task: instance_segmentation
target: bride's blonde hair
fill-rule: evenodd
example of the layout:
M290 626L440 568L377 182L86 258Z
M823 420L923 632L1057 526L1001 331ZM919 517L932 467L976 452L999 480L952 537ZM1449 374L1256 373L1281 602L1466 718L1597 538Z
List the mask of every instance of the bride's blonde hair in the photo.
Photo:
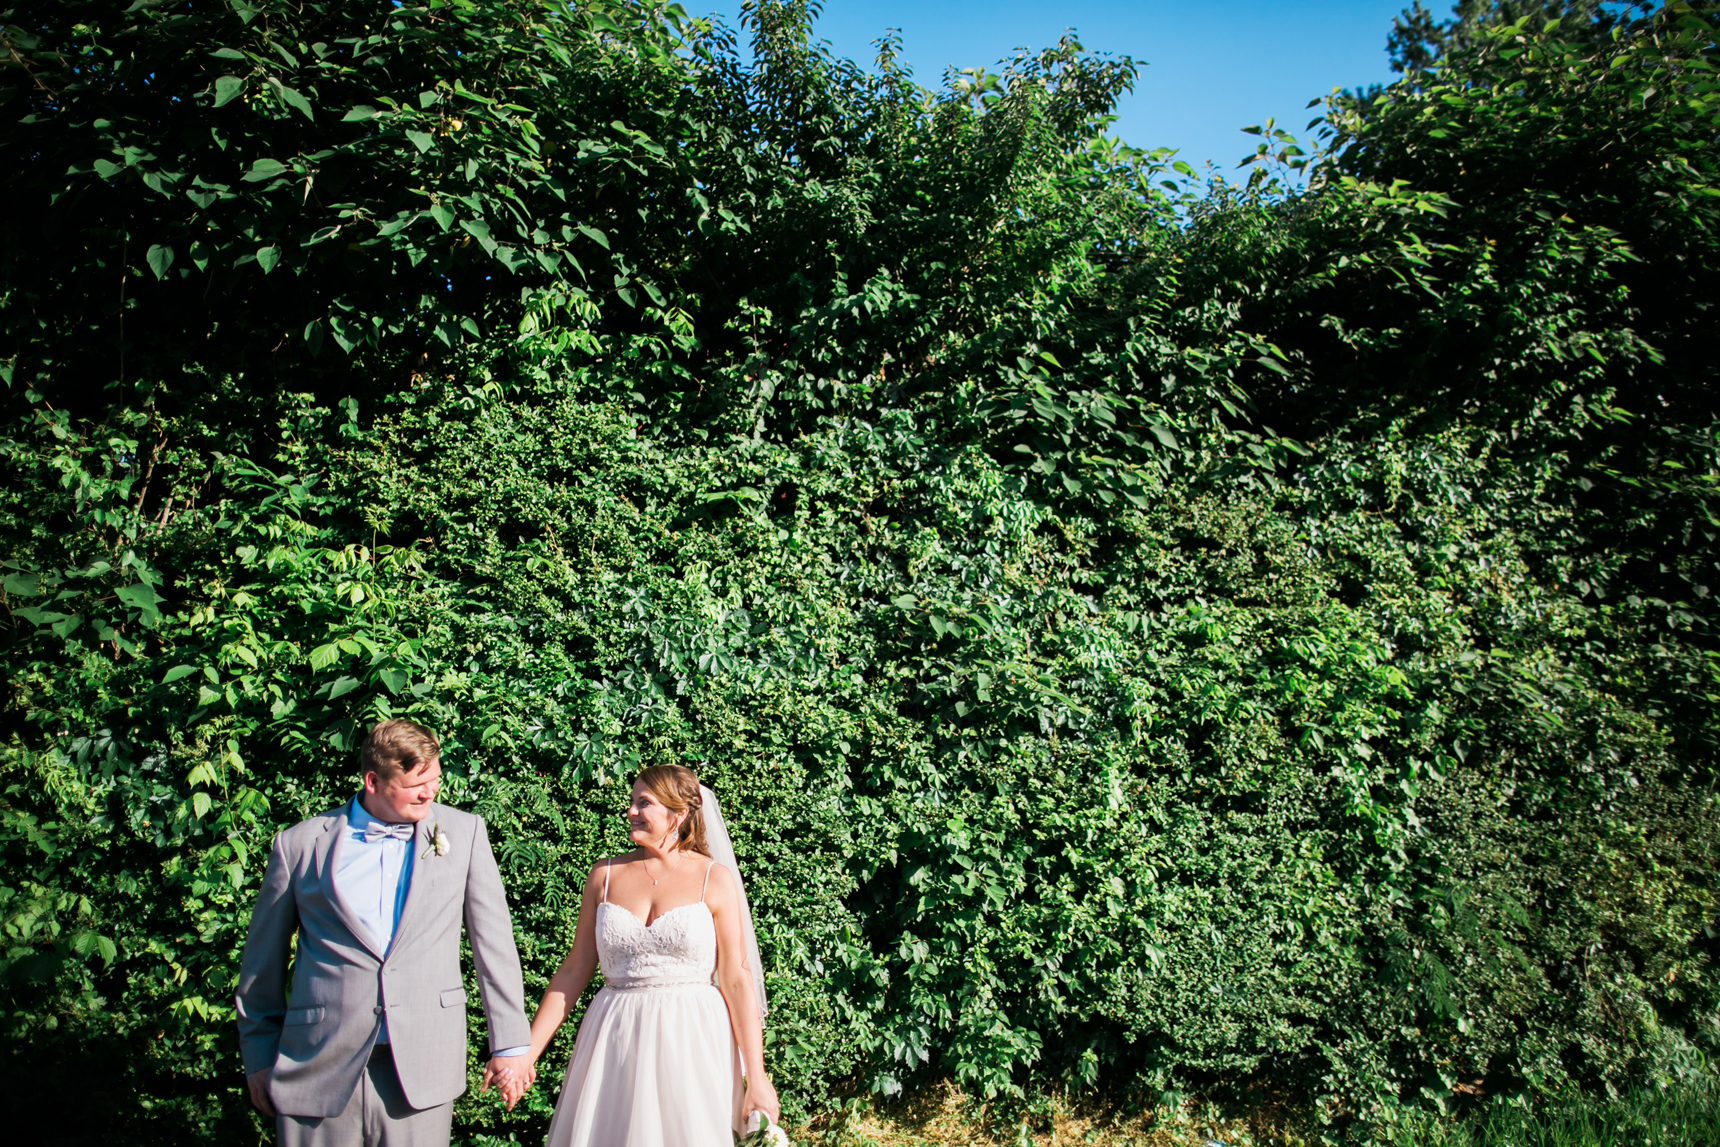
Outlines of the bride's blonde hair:
M710 853L705 838L700 785L697 776L690 770L680 765L655 765L642 770L635 780L635 785L643 786L661 805L674 812L689 811L680 828L676 846L678 850L691 851L709 857Z

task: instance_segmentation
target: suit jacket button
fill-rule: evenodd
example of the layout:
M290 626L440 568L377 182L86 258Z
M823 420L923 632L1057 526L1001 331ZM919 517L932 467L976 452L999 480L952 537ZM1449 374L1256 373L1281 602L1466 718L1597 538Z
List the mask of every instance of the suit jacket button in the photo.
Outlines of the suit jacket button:
M384 1009L381 1005L373 1007L373 1014L380 1015L383 1013Z

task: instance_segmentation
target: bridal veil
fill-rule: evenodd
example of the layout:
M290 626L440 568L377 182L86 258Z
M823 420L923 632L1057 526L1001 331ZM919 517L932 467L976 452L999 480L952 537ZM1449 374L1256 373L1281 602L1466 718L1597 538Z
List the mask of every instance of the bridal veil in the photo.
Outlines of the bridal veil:
M706 844L712 859L728 868L735 878L740 902L742 926L748 966L751 972L761 1023L768 1011L765 992L762 964L753 920L743 878L715 795L707 786L700 784L700 792Z

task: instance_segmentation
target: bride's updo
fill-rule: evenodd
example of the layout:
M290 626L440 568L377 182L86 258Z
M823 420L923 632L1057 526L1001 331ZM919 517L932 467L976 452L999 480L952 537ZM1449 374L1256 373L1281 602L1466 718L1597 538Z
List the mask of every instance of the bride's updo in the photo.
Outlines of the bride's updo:
M635 780L635 785L642 786L662 805L673 812L689 812L680 827L676 848L710 857L705 837L700 786L698 779L692 771L680 765L655 765L642 770Z

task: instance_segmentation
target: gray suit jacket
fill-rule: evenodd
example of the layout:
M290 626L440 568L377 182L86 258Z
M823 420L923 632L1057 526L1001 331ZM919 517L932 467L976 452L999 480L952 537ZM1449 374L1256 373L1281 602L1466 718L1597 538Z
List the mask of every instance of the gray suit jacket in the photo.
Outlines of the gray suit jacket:
M339 1115L354 1090L379 1031L384 1012L398 1078L408 1103L418 1110L450 1101L466 1089L466 999L459 962L462 919L470 940L493 1050L530 1044L522 975L502 884L482 818L437 804L417 830L408 894L392 944L383 952L332 886L335 861L344 838L350 804L310 819L277 834L247 935L235 1000L245 1073L272 1067L270 1093L279 1112L306 1118ZM438 825L451 845L446 855L436 855L429 834ZM285 986L289 959L293 970L290 1003Z

